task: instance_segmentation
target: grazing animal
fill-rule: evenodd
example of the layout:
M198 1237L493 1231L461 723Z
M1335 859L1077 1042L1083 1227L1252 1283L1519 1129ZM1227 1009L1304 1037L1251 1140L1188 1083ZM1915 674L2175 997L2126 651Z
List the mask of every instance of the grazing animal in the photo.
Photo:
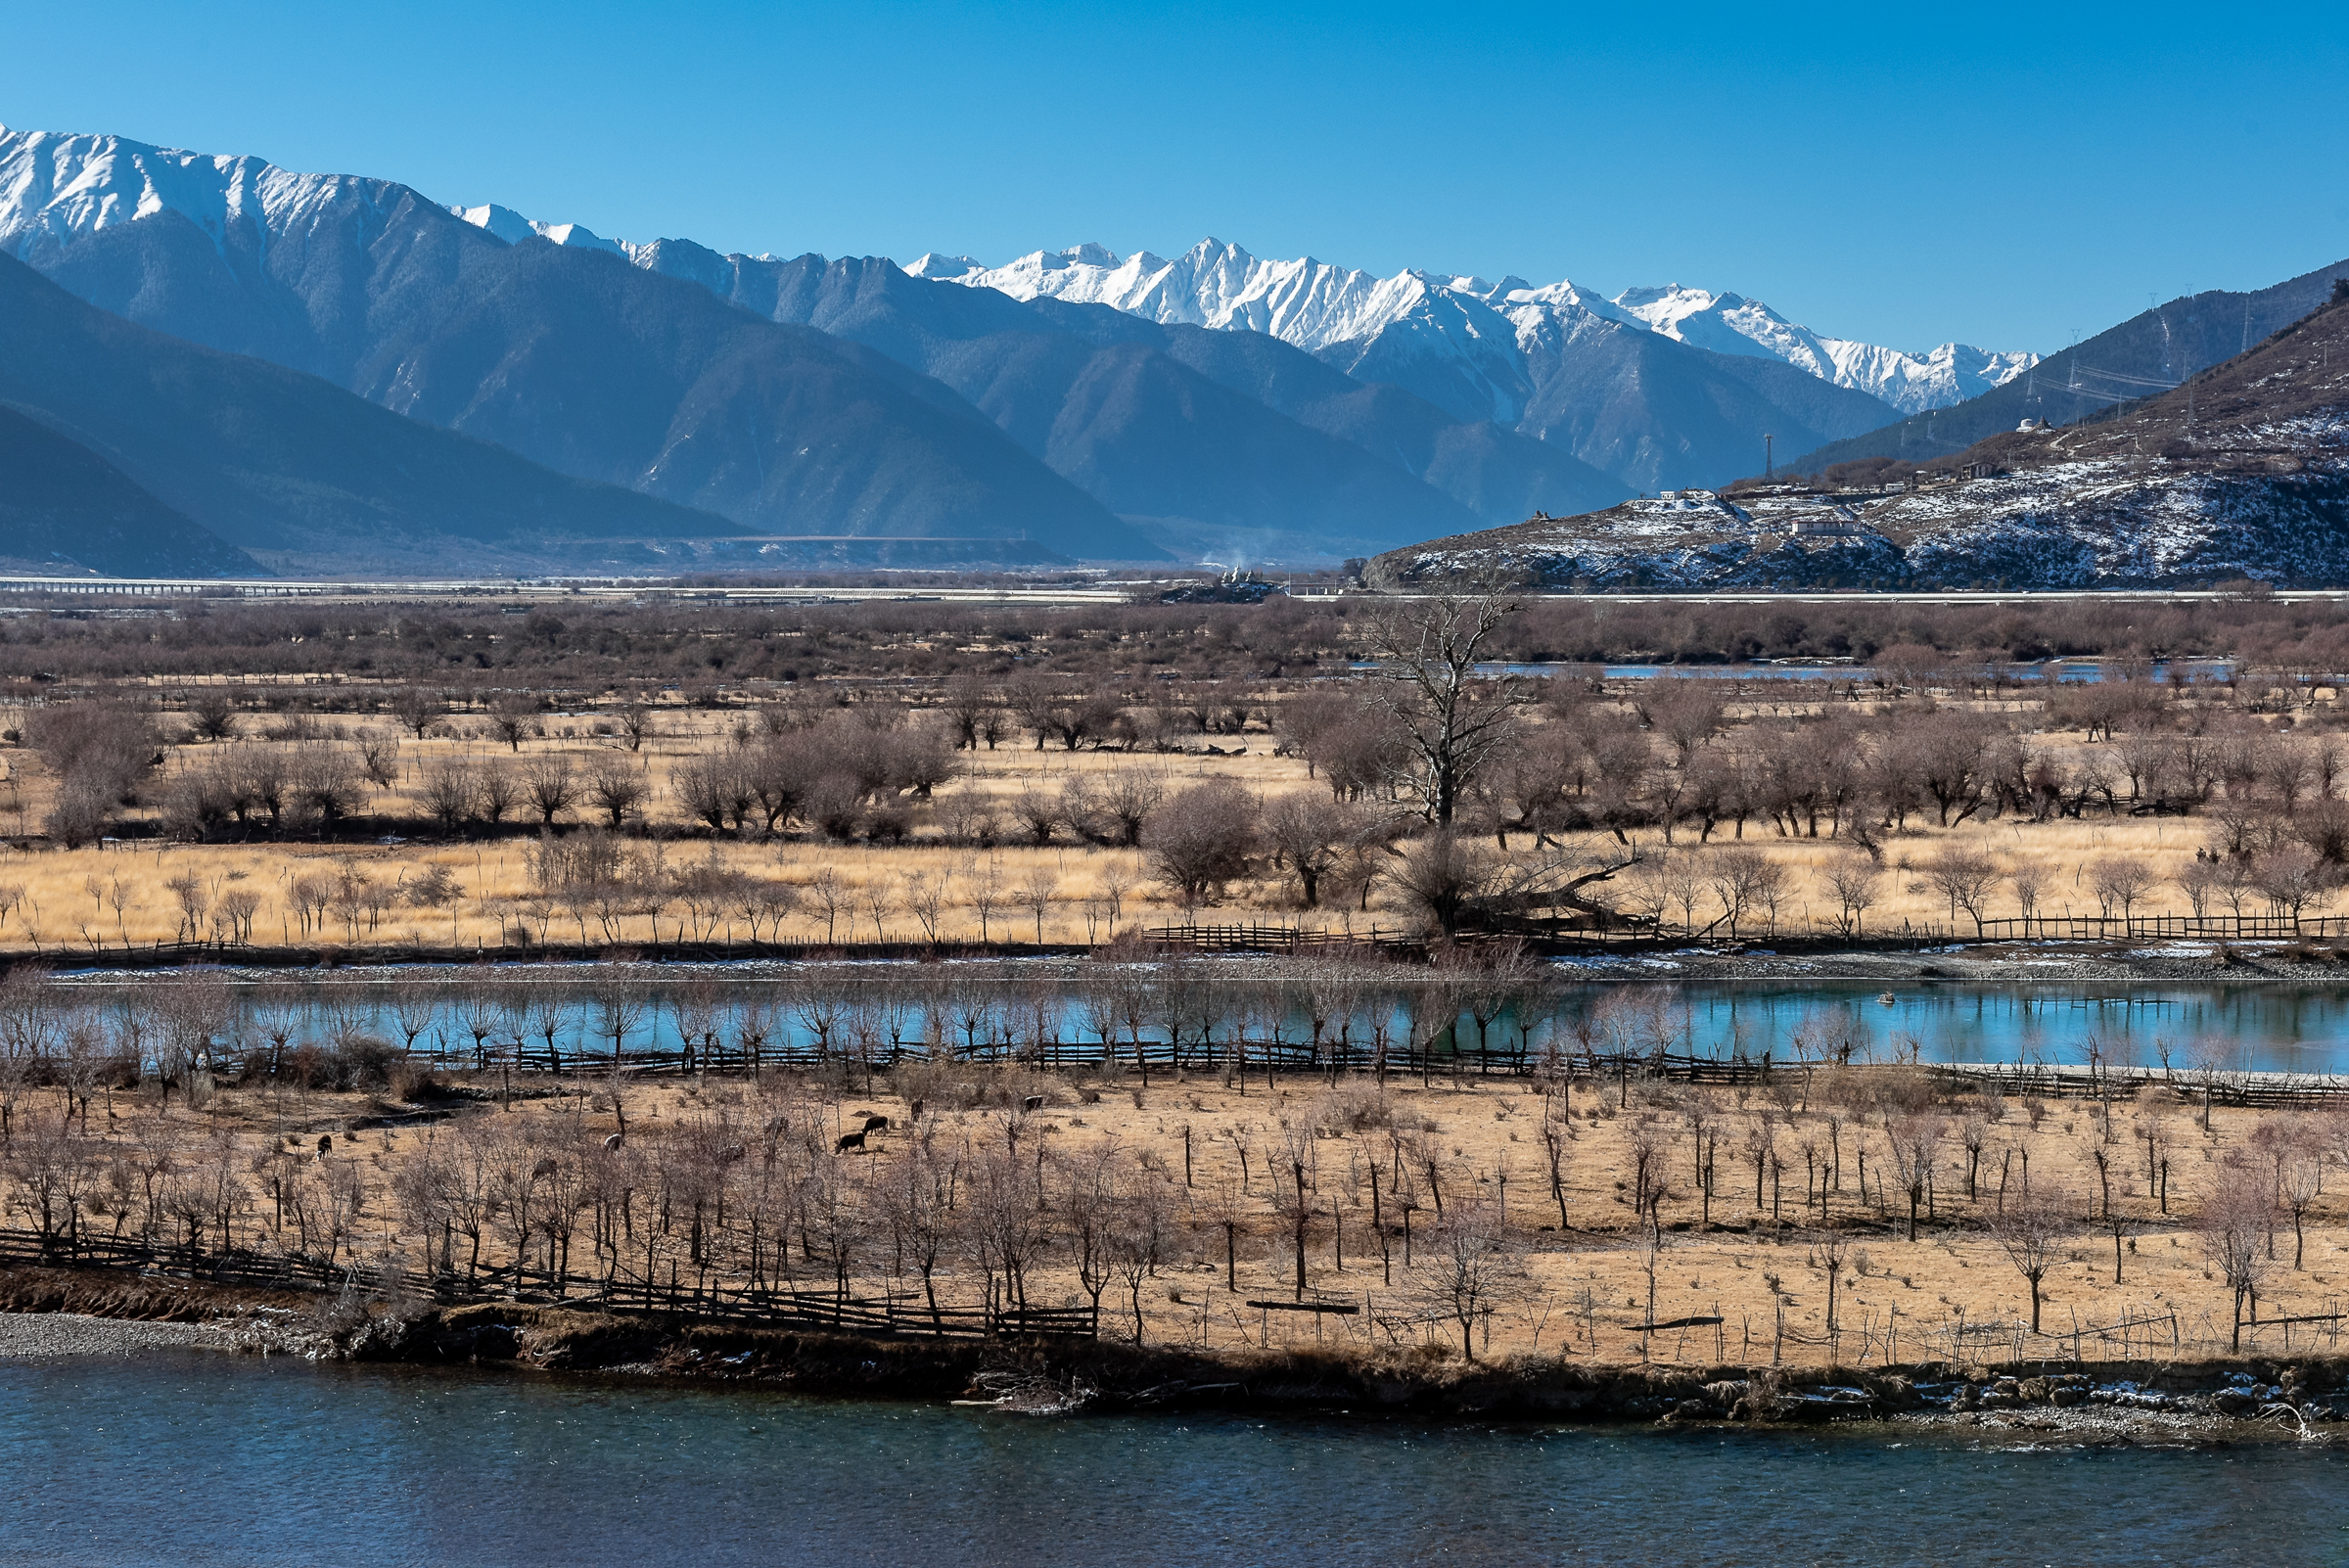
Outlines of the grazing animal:
M843 1153L852 1149L863 1149L865 1145L865 1133L859 1132L843 1134L837 1139L835 1154Z
M1024 1112L1033 1113L1039 1111L1042 1107L1044 1102L1042 1095L1031 1095L1024 1099L1023 1104Z
M916 1098L910 1102L910 1120L918 1123L924 1111L924 1100Z
M729 1163L743 1159L746 1153L745 1147L740 1144L727 1144L718 1151L718 1161Z
M869 1133L880 1130L887 1130L891 1126L891 1119L884 1115L868 1115L865 1119L863 1131Z
M550 1156L539 1160L533 1168L531 1174L532 1179L542 1179L556 1175L559 1168L556 1160Z
M623 1144L624 1139L622 1133L617 1131L607 1136L603 1142L602 1147L605 1152L612 1153L620 1151Z
M321 1134L317 1141L316 1148L317 1158L322 1161L329 1157L333 1144L333 1140L331 1134Z

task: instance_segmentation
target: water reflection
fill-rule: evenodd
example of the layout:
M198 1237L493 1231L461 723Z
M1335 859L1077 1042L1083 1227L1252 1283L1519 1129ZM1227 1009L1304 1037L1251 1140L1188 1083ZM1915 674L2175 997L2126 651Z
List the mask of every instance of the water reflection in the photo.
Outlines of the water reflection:
M688 966L533 965L488 972L416 969L211 984L219 993L210 1038L232 1056L371 1036L454 1064L508 1059L589 1066L615 1052L687 1054L719 1062L824 1054L881 1061L937 1047L974 1058L1018 1053L1054 1041L1063 1060L1100 1056L1103 1032L1126 1047L1243 1038L1285 1058L1353 1061L1421 1045L1522 1062L1544 1051L1615 1051L1968 1063L2106 1064L2326 1074L2349 1072L2349 992L2326 984L1901 983L1594 979L1573 964L1543 965L1531 982L1495 993L1465 984L1451 991L1426 967L1359 966L1341 976L1280 959L1156 966L1082 962ZM186 976L68 976L55 994L152 1052L183 1010L156 998Z

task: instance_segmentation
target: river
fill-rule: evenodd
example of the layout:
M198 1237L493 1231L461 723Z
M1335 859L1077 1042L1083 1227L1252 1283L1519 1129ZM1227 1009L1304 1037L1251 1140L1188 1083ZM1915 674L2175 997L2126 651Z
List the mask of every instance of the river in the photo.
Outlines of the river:
M2286 1443L2200 1449L1996 1445L1887 1425L1781 1433L1432 1425L1340 1415L1271 1419L1204 1415L1042 1420L935 1406L808 1401L792 1396L300 1363L187 1353L0 1363L0 1452L11 1485L0 1518L0 1564L684 1565L863 1563L1153 1568L1159 1564L1613 1563L1665 1565L2309 1563L2339 1560L2349 1514L2337 1455Z
M1798 1032L1819 1051L1850 1043L1854 1060L2084 1065L2091 1060L2189 1073L2198 1061L2229 1072L2349 1074L2349 988L2322 982L1955 981L1672 980L1668 954L1656 960L1558 964L1559 985L1524 1022L1505 1008L1488 1027L1492 1050L1583 1049L1578 1020L1600 1022L1595 1048L1650 1050L1661 1036L1671 1051L1794 1059ZM891 961L806 967L762 964L651 966L643 999L624 1026L627 1052L677 1052L691 977L716 981L704 1001L726 1051L739 1052L743 1019L758 1007L770 1062L812 1053L817 1039L797 1000L799 982L813 973L840 996L889 1001L888 1017L874 1026L882 1043L942 1033L967 1055L1017 1054L1039 1005L1068 1061L1099 1056L1097 1026L1083 1008L1082 962L967 962L917 965ZM345 1021L390 1040L403 1038L386 980L397 974L447 984L416 1039L416 1049L451 1066L497 1059L496 1038L529 1032L522 999L537 993L560 1003L546 1015L566 1061L593 1069L613 1048L594 984L602 965L542 963L501 967L502 989L468 989L466 969L355 970L300 975L290 992L299 1020L293 1038L329 1038ZM1313 1035L1286 959L1238 959L1225 968L1219 1036L1238 1021L1243 1003L1270 1003L1249 1014L1250 1038L1266 1038L1277 1015L1282 1039L1298 1044ZM140 1004L162 972L83 971L66 976L57 995L114 1010ZM1370 1044L1372 1016L1383 1009L1395 1038L1406 1034L1393 991L1373 983L1358 1000L1350 1035L1358 1064ZM236 1055L266 1049L262 1022L242 1012L220 1034ZM943 992L958 990L983 1009L956 1020ZM846 1022L834 1024L834 1050L854 1053ZM1141 1026L1145 1038L1166 1041L1166 1027L1154 1017ZM1473 1050L1473 1021L1463 1014L1456 1038ZM488 1055L480 1056L470 1023L491 1037ZM233 989L250 1003L262 989L243 982Z

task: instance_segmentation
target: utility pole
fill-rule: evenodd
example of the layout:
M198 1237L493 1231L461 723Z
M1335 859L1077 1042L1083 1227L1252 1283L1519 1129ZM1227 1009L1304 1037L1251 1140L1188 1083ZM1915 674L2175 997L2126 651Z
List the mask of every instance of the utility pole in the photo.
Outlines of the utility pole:
M1771 433L1765 433L1766 450L1766 480L1773 476L1774 468L1773 453L1773 444L1774 438Z

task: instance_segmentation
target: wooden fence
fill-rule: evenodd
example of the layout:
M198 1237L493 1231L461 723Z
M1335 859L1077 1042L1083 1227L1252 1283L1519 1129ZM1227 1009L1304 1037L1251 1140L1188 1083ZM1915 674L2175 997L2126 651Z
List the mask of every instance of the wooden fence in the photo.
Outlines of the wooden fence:
M1145 929L1143 936L1151 945L1178 950L1209 952L1298 952L1425 945L1419 934L1372 925L1366 933L1312 931L1297 927L1254 924L1164 926Z
M2326 940L2349 935L2349 916L2178 916L2109 917L2065 915L2025 918L1993 918L1980 922L1976 937L1989 941L2084 941L2148 939L2242 941ZM1955 925L1948 930L1958 934L1963 928Z

